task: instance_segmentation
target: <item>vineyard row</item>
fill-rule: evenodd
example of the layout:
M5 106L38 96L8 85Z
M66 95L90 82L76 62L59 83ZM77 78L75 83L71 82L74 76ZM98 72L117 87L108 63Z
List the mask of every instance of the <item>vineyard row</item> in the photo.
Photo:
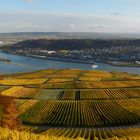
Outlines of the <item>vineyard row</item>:
M87 100L82 101L66 100L47 100L49 101L43 100L41 101L37 100L33 100L27 101L22 104L18 106L19 111L21 112L19 117L20 117L22 121L31 124L45 124L51 126L65 126L72 127L70 126L85 127L96 127L107 126L128 125L133 124L140 123L140 100L138 99L119 99L121 100L112 101L108 100L90 101L92 100L86 101Z

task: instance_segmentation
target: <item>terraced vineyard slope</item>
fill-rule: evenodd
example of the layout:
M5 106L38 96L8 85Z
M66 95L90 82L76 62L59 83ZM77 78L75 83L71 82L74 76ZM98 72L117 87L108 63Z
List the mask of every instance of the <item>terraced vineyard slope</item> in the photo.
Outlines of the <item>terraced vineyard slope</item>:
M43 140L46 139L77 139L100 140L123 140L132 140L130 139L140 140L140 76L126 73L120 73L99 71L71 69L49 69L45 70L28 73L22 73L5 75L1 75L0 80L0 95L13 98L19 111L18 118L21 119L23 125L32 126L33 131L29 139L37 139L39 138ZM10 133L17 135L17 133L23 133L27 135L30 132L19 132L15 130L9 130L5 128L0 128L3 131L11 131ZM0 112L2 112L2 106L0 106ZM2 133L0 133L1 137L3 137Z

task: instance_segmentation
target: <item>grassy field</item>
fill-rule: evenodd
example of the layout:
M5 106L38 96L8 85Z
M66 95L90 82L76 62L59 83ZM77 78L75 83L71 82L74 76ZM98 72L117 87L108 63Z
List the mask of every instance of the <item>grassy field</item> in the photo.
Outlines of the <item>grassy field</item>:
M7 128L0 128L0 140L6 139L19 140L18 135L21 135L21 139L27 139L35 140L56 139L60 140L69 139L75 139L80 140L84 139L93 140L140 140L140 76L132 74L124 73L119 73L99 71L70 69L56 70L58 69L48 69L46 70L38 71L30 73L22 73L6 75L1 75L0 80L0 93L2 96L11 97L13 98L15 102L19 112L18 116L21 120L23 125L27 125L33 128L32 133L28 130L16 131L18 130L10 130ZM12 134L13 138L8 135L8 131ZM2 112L2 108L0 105L0 112ZM3 134L5 131L5 135Z

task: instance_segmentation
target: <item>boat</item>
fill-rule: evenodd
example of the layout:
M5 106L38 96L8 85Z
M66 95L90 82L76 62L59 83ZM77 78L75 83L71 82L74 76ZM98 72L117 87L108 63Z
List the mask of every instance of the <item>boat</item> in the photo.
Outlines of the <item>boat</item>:
M99 66L95 64L94 65L93 63L92 68L97 68Z

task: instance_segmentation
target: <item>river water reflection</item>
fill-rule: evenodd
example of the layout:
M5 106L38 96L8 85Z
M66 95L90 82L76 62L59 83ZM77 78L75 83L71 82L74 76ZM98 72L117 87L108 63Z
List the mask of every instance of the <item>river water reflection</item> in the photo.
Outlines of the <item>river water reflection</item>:
M59 69L64 68L70 68L85 69L90 70L95 69L99 70L112 71L121 71L130 73L139 74L140 74L140 68L136 67L119 67L108 65L109 64L95 63L99 66L97 68L93 68L91 64L75 63L69 62L65 62L59 61L49 60L34 58L23 56L15 55L2 52L0 52L0 57L9 59L13 62L9 63L7 62L0 62L0 72L3 73L23 72L25 72L37 70L51 68L55 68Z

